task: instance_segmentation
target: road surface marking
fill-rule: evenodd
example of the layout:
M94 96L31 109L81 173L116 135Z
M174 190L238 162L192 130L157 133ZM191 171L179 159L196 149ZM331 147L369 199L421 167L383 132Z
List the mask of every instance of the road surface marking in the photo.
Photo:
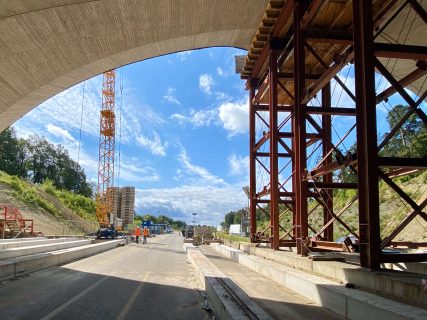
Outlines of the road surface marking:
M119 320L123 320L129 312L133 305L142 288L144 284L148 278L150 274L150 271L146 271L145 274L145 275L142 281L135 290L130 298L116 319Z
M41 318L41 320L49 320L53 318L68 307L69 306L78 300L90 291L97 287L99 285L107 279L109 277L104 277L74 297L45 316L46 317Z

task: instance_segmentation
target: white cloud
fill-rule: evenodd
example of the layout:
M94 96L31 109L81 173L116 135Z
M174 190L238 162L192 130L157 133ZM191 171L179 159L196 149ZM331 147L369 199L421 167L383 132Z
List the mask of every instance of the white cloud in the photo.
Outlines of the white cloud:
M72 141L76 141L72 135L66 130L50 123L46 127L47 131L55 136Z
M185 185L180 187L170 188L146 189L147 190L136 189L136 206L138 211L151 210L152 209L174 213L175 218L186 220L189 224L192 220L191 213L196 212L196 224L217 225L223 220L226 213L232 210L237 210L245 206L247 202L246 197L240 187L234 186L221 187L211 186L195 186Z
M181 102L176 98L174 94L176 91L176 89L171 87L170 86L167 90L167 94L163 96L164 99L169 102L174 104L181 105Z
M211 94L211 89L214 85L215 83L211 75L207 74L201 74L199 78L199 88L203 91L208 94Z
M224 76L224 74L225 74L223 69L221 67L217 67L217 72L219 76Z
M231 97L228 95L222 92L215 92L216 100L219 101L227 101L231 100Z
M122 179L132 183L139 182L150 182L159 181L160 178L158 174L155 169L151 167L146 165L142 166L139 166L136 164L142 162L138 159L133 157L134 158L127 159L122 155L120 163L120 179Z
M168 146L168 142L162 142L160 136L155 132L153 132L151 138L148 137L143 135L138 135L136 138L137 144L142 147L145 148L150 151L153 155L157 155L164 156L166 155L166 150Z
M217 109L212 109L202 110L196 111L192 109L189 114L188 116L182 115L184 114L180 114L174 113L176 114L171 115L171 119L176 120L182 125L186 123L190 123L191 124L195 127L207 126L211 124L216 121L218 114L218 113Z
M187 154L186 150L182 147L181 152L178 156L178 159L186 173L197 178L196 181L202 185L210 184L221 185L225 184L224 180L216 176L211 173L205 168L192 164L191 160Z
M243 157L232 154L228 159L230 171L230 174L233 175L239 176L240 175L249 175L249 156Z
M185 61L192 53L192 51L181 51L183 52L178 52L176 55L180 61Z
M230 102L226 102L219 106L219 117L222 123L224 128L229 132L231 136L240 133L246 133L248 130L249 121L249 117L248 104L244 102L240 102L234 103Z

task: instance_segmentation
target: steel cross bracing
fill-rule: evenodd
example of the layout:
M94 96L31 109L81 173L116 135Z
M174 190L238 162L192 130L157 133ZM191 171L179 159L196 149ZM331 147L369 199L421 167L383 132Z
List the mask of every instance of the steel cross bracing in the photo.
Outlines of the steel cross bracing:
M409 118L415 114L427 125L427 116L420 106L427 96L427 24L426 3L394 0L382 1L319 1L296 0L292 1L271 1L246 58L241 77L246 79L249 92L250 164L250 232L252 242L269 242L274 250L284 246L296 246L298 254L307 255L309 251L326 250L360 250L360 266L378 269L383 262L427 261L427 254L411 254L387 255L381 250L391 245L400 245L394 239L415 217L427 222L426 198L413 199L403 189L395 178L427 168L426 155L411 155L404 158L380 156L382 150ZM379 181L383 181L411 209L390 229L381 230L381 211L379 197ZM399 93L409 107L407 113L377 142L377 131L376 106L387 102L389 97ZM357 238L358 246L347 239L343 244L335 244L334 231ZM257 213L269 216L269 226L263 229L257 225ZM344 192L353 193L348 203L338 204L334 198ZM349 210L358 212L358 224L350 223L347 214ZM348 126L344 134L338 134L333 124L339 118L339 124ZM411 71L397 77L393 75L401 65ZM341 169L348 173L352 180L334 176ZM387 84L383 89L375 78L375 70ZM355 150L348 150L350 137L357 141ZM404 89L418 89L416 99ZM354 74L354 85L346 79L350 73ZM416 243L404 242L407 247L417 247Z

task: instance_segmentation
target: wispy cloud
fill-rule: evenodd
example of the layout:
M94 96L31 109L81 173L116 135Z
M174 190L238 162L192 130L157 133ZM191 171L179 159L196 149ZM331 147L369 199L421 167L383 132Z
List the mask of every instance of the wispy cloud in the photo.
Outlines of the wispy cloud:
M128 158L122 155L122 158L120 162L120 178L131 183L140 182L150 182L159 181L160 177L156 170L150 166L144 165L140 166L136 164L141 162L140 160L134 157Z
M195 127L207 126L213 123L217 119L218 113L217 109L211 109L195 111L194 109L190 109L189 115L185 115L176 113L171 115L171 119L178 121L179 124L183 125L187 123L191 124Z
M148 137L143 135L140 135L136 137L136 141L138 145L150 151L153 155L157 155L164 156L166 155L166 150L168 146L169 145L167 141L163 142L162 142L160 137L157 133L153 131L152 133L152 137Z
M223 125L224 129L228 131L231 136L235 135L239 133L246 133L248 130L248 121L249 117L248 104L245 102L227 102L219 105L219 117Z
M176 55L179 60L181 61L185 61L192 53L192 51L181 51L183 52L178 52Z
M244 175L248 176L249 174L249 156L241 157L243 156L238 156L235 154L233 154L228 157L229 168L230 170L230 174L233 175L237 176Z
M76 141L74 137L66 130L59 127L50 123L46 126L47 131L55 136L72 141Z
M211 184L218 185L224 185L225 181L209 172L206 168L192 164L189 156L184 148L182 148L180 154L178 155L178 159L186 173L196 178L195 182L196 181L202 185L207 185Z
M173 104L181 105L181 103L175 96L176 89L171 87L170 86L167 90L167 94L163 96L163 100L164 99L169 102Z
M199 88L204 92L210 95L211 94L211 90L215 83L211 75L207 74L201 74L199 78Z

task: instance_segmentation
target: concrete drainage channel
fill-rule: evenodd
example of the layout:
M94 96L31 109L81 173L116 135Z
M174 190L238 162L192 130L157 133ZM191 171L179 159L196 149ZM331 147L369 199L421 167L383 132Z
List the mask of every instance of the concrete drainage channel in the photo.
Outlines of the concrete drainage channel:
M215 312L217 317L222 320L244 320L248 319L255 320L268 320L272 319L269 315L254 302L250 298L247 294L240 289L232 280L227 277L201 253L199 249L191 244L184 243L184 249L189 260L195 268L197 275Z
M62 239L42 239L33 241L16 239L0 241L0 280L4 280L21 276L33 272L54 266L60 265L112 249L120 245L123 245L125 240L113 240L95 243L90 239L83 240L79 239Z

